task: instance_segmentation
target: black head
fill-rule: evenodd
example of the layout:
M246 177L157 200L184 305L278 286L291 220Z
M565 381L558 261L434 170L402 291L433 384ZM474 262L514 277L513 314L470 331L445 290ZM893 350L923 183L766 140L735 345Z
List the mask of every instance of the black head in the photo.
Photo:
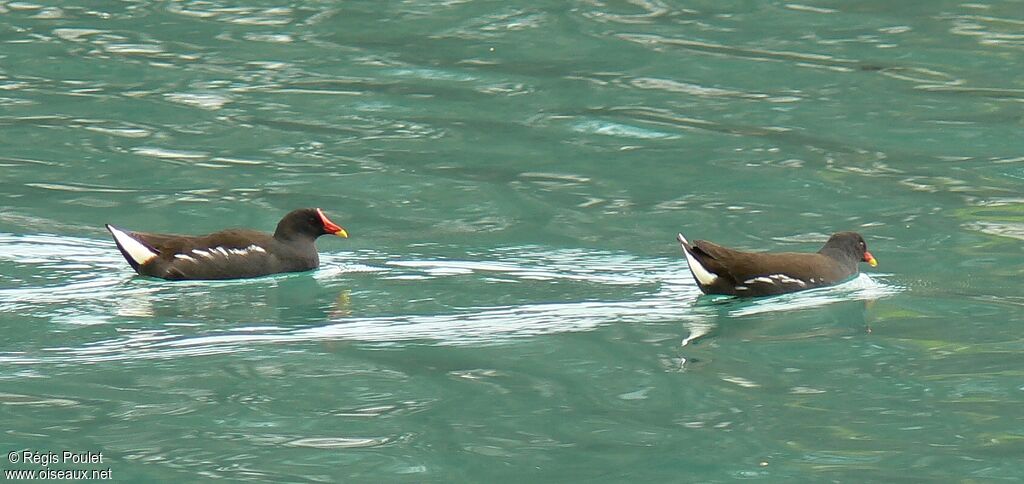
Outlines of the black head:
M868 262L874 268L878 263L867 248L866 243L861 235L855 232L840 232L832 235L819 252L837 258L841 258L847 260Z
M315 239L322 235L333 234L347 239L348 235L344 229L328 219L320 208L305 208L294 210L283 217L277 226L274 236L279 239L293 239L297 237Z

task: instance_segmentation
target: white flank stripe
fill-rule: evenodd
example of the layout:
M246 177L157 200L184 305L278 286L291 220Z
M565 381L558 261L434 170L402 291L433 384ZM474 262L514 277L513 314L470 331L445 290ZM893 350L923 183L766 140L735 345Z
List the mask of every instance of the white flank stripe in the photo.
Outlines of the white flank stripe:
M226 248L222 246L211 248L205 250L201 249L193 249L191 253L211 259L222 256L226 258L232 255L244 256L252 252L266 253L266 250L259 246L254 244L244 248Z
M175 254L174 258L186 260L193 262L197 262L196 259L190 256L183 254Z
M690 269L695 277L701 284L706 286L714 283L718 277L716 274L712 273L705 268L688 252L684 245L683 250ZM678 234L677 237L681 244L686 243L688 244L682 234Z
M254 244L247 247L239 249L233 248L227 249L229 253L236 255L246 255L252 252L261 252L265 253L267 251Z
M804 288L808 285L804 281L790 277L784 274L773 274L768 276L760 276L744 281L745 284L761 283L774 284L780 283L783 284L797 284Z
M158 255L143 244L126 233L108 224L108 228L117 242L132 259L136 263L141 265L156 257Z
M778 280L782 283L786 284L787 283L794 283L799 285L802 287L806 287L806 283L804 281L794 278L792 278L784 274L775 274L770 276L770 277Z
M213 259L213 255L210 253L206 251L198 249L193 249L192 252L197 255L205 257L209 259Z

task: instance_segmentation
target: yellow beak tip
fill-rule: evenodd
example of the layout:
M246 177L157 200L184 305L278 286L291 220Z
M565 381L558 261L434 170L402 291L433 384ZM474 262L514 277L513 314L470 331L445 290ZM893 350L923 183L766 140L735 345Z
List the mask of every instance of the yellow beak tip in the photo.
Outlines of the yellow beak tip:
M345 229L341 229L334 233L334 235L344 238L348 238L349 237L347 231L343 230Z
M873 258L868 261L868 262L871 267L875 267L878 265L877 260L876 260Z

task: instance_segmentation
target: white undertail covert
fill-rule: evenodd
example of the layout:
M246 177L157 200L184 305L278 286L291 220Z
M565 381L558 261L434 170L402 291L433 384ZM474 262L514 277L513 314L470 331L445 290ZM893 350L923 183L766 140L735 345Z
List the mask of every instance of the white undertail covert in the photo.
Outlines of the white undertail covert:
M142 265L159 255L144 244L137 240L127 233L111 225L106 226L115 239L117 243L124 251L136 264Z
M696 260L685 247L686 246L691 245L680 232L677 236L677 238L681 245L683 245L683 251L686 257L690 270L697 280L703 285L707 286L712 284L718 279L717 275L709 271Z

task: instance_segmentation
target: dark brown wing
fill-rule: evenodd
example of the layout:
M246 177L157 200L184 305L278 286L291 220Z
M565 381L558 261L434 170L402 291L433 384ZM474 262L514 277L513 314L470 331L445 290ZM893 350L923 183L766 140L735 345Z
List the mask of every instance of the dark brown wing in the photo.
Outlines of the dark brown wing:
M732 272L738 279L745 280L756 277L780 274L793 279L798 279L809 283L821 281L836 282L848 276L835 260L822 255L813 253L750 253L733 261Z
M702 253L707 256L720 261L725 261L733 258L744 252L727 248L706 240L696 240L692 246L697 253Z
M697 240L690 246L692 255L709 271L721 278L715 285L725 287L737 284L737 276L734 274L733 267L738 259L742 259L747 253L724 247L709 241L703 240Z
M848 278L853 274L843 268L834 259L815 253L745 253L731 261L730 272L737 282L737 292L743 291L752 295L762 295L779 294L835 284Z
M169 253L170 256L187 253L194 249L204 250L217 247L223 247L227 249L242 249L248 247L254 243L265 247L270 245L273 239L271 235L254 230L240 229L230 229L202 236L189 236L173 234L165 234L138 232L130 233L135 237L157 250L163 255Z
M167 279L221 279L259 276L290 269L282 265L278 257L269 251L278 244L271 235L251 230L231 229L203 236L185 236L170 234L136 233L132 234L161 253L158 258L142 267L144 274Z

